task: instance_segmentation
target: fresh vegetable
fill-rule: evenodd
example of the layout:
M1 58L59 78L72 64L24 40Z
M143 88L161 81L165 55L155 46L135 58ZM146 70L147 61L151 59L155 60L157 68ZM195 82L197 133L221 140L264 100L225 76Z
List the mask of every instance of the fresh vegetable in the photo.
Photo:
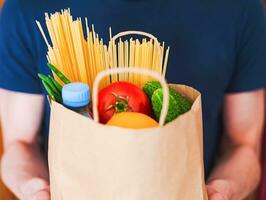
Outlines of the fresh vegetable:
M151 105L148 97L147 96L140 88L133 84L126 82L115 82L100 91L98 97L98 107L100 122L102 123L106 123L115 113L126 112L139 112L145 114L149 116L151 115Z
M61 96L57 96L59 95L57 94L51 89L49 84L46 82L42 80L42 82L47 92L52 99L57 102L62 102Z
M55 80L51 75L46 76L42 74L39 73L38 76L41 80L47 92L52 99L60 103L62 102L62 93L61 95L62 89L62 85ZM71 82L65 77L65 75L61 72L54 66L50 64L48 64L49 68L66 84Z
M53 83L57 89L57 90L61 92L63 87L50 75L48 75L49 79L52 80Z
M169 88L170 91L172 91L172 94L174 98L177 102L177 103L180 107L181 111L181 114L183 114L187 112L191 109L192 103L188 100L182 95L177 92L177 91L172 88Z
M174 89L170 88L169 89L169 107L165 123L168 123L172 121L178 117L180 115L190 110L192 104L180 94L175 91ZM161 113L163 101L163 90L162 88L158 88L153 94L151 99L153 111L156 119L159 120Z
M40 73L38 73L38 76L42 81L49 82L48 79L48 77Z
M155 121L155 120L148 116L144 114L135 112L121 112L123 113L118 113L113 115L113 116L107 123L107 125L117 126L119 127L136 129L140 129L149 128L158 127L158 122Z
M166 123L170 122L177 118L181 113L181 109L174 97L174 93L173 90L169 90L169 106L167 116L165 122ZM163 101L163 92L162 88L158 88L153 94L151 99L153 111L155 116L156 120L159 120L161 113Z
M59 80L63 80L61 81L66 84L67 84L72 82L60 71L53 65L49 63L47 64L50 69L61 79Z
M47 78L49 85L54 92L59 95L61 94L61 91L58 90L54 84L51 78L49 77L47 77Z
M161 88L161 86L160 82L156 81L149 81L143 86L143 90L149 97L151 99L153 94L157 89Z
M177 102L177 103L180 107L181 113L182 114L190 110L192 103L189 101L183 96L173 89L172 88L168 88L170 89L170 93L174 98ZM153 94L157 89L161 88L161 84L157 81L149 81L144 85L143 90L150 98L151 100Z
M39 78L41 79L44 86L50 96L52 95L50 95L52 92L53 96L59 96L60 98L61 94L61 91L58 90L54 84L52 79L42 74L38 74ZM49 92L48 90L49 88Z

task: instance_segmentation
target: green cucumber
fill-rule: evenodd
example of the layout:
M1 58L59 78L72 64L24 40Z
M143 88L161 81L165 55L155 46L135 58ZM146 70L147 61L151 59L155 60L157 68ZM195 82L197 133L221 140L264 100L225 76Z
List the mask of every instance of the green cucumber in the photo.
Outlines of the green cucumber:
M168 123L172 121L178 117L178 116L187 112L191 109L192 103L183 96L173 89L173 88L169 87L169 106L168 113L166 119L166 123ZM161 87L161 84L157 81L149 81L144 85L143 90L146 94L150 97L153 109L154 114L156 119L159 120L161 113L162 106L163 100L163 91Z
M169 90L169 105L168 112L166 118L165 123L168 123L172 121L182 114L181 108L178 104L174 96L175 96L173 90ZM153 111L155 117L158 121L161 115L161 114L163 102L163 92L162 88L158 88L153 94L151 99Z
M151 99L153 94L157 89L161 88L161 86L160 82L156 81L150 81L146 83L145 84L143 88L143 91L147 94L150 99Z

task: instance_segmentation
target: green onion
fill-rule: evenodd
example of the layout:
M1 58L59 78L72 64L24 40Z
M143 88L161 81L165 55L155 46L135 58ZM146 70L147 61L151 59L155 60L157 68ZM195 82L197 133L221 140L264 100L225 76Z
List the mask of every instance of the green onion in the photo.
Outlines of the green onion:
M55 98L58 103L62 103L62 98L60 94L60 96L56 95L55 94Z
M71 81L61 72L53 65L49 63L48 62L48 67L59 77L62 81L63 82L66 84L70 83Z
M56 87L60 92L61 93L63 87L51 76L49 75L48 77L51 79Z
M57 89L57 88L54 84L52 79L54 78L51 78L39 73L38 75L40 79L46 83L53 92L55 94L58 96L61 96L61 91Z
M47 76L44 75L40 73L38 73L38 77L42 80L46 82L47 82Z
M53 78L47 77L48 83L53 91L58 95L60 96L61 95L61 91L57 89L57 88L53 82Z
M41 80L44 87L51 98L55 101L61 103L62 101L61 92L62 91L58 90L53 81L54 79L52 77L48 77L42 74L38 74L38 75Z
M49 85L43 80L42 79L42 83L50 97L55 101L56 101L55 95L53 91L51 89Z

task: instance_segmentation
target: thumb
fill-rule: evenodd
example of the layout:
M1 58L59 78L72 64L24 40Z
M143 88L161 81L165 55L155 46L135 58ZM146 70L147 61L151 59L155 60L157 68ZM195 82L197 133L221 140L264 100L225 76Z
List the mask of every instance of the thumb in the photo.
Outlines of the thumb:
M224 200L220 194L219 194L215 188L209 185L207 185L206 188L208 196L208 199L211 200Z
M49 190L44 190L40 191L35 194L31 197L31 200L50 200L50 195Z
M217 193L217 189L216 191L212 186L208 185L206 185L206 188L208 196L212 196L213 194Z
M209 196L209 200L227 200L227 199L223 197L220 193L214 193L210 195Z
M40 192L45 192L49 194L49 185L48 181L45 180L41 178L33 178L31 179L23 185L21 189L22 193L23 194L27 197L29 197L34 196L34 195L39 193Z
M226 200L231 199L232 195L232 187L229 181L223 180L214 180L210 182L209 182L206 187L208 195L210 200Z

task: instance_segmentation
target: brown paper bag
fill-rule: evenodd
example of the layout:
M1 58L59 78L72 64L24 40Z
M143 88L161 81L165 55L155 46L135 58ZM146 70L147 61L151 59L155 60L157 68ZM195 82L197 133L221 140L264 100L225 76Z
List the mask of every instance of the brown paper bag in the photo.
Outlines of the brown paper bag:
M103 125L74 112L55 102L51 103L50 137L49 140L49 163L52 200L207 200L204 179L203 152L202 135L202 121L201 96L199 92L187 86L181 85L170 85L176 90L184 95L194 102L191 110L167 125L156 128L139 130L135 130ZM97 107L97 86L95 86L93 94L95 107ZM95 84L102 78L111 72L107 72L96 78ZM169 91L165 86L166 82L161 82L164 87L165 95ZM163 125L165 115L160 120L160 124ZM164 104L168 105L168 101L165 96ZM95 115L95 120L98 121L97 111ZM135 69L131 72L140 72ZM163 111L166 115L167 108ZM120 73L119 69L114 73Z

